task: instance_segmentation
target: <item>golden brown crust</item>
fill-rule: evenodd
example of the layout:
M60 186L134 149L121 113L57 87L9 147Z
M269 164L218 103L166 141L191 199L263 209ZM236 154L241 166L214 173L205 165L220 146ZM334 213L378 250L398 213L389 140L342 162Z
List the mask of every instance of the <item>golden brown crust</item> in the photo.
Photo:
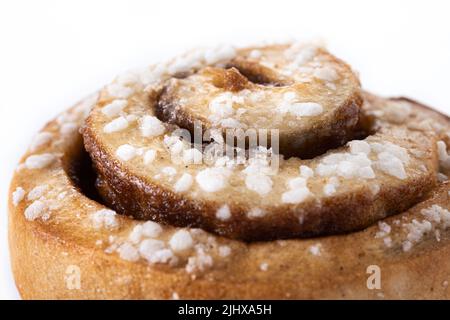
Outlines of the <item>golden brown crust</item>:
M24 299L170 299L175 291L182 299L234 299L380 299L449 299L448 287L444 285L450 275L449 254L449 240L447 236L439 242L427 241L413 253L405 253L395 249L386 250L373 239L375 227L351 236L331 237L324 240L290 241L282 245L273 242L265 245L264 250L260 247L252 248L249 260L238 263L227 269L215 271L206 278L193 280L180 272L166 273L157 271L143 264L126 262L100 251L64 241L64 237L57 237L24 220L21 214L10 217L10 238L13 270L18 288ZM382 271L382 290L369 290L366 285L368 275L365 270L371 265L378 265ZM64 278L70 265L78 266L81 271L81 290L67 288ZM321 257L308 255L307 246L319 241L328 252ZM273 261L267 272L261 272L257 261Z

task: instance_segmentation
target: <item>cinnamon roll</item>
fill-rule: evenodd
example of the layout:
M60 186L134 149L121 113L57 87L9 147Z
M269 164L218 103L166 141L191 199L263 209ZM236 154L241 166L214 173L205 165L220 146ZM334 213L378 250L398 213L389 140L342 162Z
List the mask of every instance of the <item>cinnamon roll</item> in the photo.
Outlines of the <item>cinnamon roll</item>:
M211 50L194 50L171 60L122 76L48 123L37 136L20 162L11 184L9 207L9 236L13 270L19 291L24 298L239 299L361 298L448 298L450 202L450 185L446 180L450 170L449 142L450 122L448 117L426 106L404 98L382 98L361 90L359 79L349 66L320 47L310 44L289 44L242 48L221 47ZM368 272L374 265L382 275L376 288L369 286Z

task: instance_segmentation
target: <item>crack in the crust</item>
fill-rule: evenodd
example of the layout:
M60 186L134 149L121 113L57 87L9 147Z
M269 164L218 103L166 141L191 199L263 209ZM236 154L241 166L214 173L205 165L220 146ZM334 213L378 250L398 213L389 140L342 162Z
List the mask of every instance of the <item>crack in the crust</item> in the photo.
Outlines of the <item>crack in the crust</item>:
M96 185L97 175L93 167L92 161L88 153L83 146L80 146L81 149L78 154L70 159L70 162L66 170L68 175L76 187L79 188L81 193L87 197L105 206L105 204L98 191Z
M226 66L226 70L234 69L236 70L251 83L266 86L281 87L290 85L293 82L279 77L276 73L271 71L267 68L260 65L261 64L239 63L230 63Z
M172 78L179 79L184 79L201 71L207 70L210 73L215 74L215 76L221 76L226 79L228 75L235 75L227 79L231 86L233 87L237 86L235 90L229 90L232 91L238 91L243 89L239 84L242 80L259 85L277 87L292 85L293 81L279 76L279 75L268 68L257 63L237 61L229 63L223 67L210 67L189 72L179 72L173 75ZM220 84L218 87L222 87ZM218 81L216 83L220 82L222 81Z

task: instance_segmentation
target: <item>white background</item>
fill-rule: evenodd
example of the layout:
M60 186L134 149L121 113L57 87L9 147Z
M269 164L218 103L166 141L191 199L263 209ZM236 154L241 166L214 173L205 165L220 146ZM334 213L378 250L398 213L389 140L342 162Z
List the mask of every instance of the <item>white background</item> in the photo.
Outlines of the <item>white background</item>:
M6 213L7 189L15 165L35 132L56 114L109 81L118 73L164 59L192 47L222 43L246 44L270 40L303 39L319 38L325 41L331 51L351 64L360 74L364 88L382 95L406 95L450 113L450 1L427 0L327 1L261 1L235 0L209 1L93 1L34 1L0 0L0 131L1 135L0 206L0 298L18 298L9 269L6 229L7 218Z

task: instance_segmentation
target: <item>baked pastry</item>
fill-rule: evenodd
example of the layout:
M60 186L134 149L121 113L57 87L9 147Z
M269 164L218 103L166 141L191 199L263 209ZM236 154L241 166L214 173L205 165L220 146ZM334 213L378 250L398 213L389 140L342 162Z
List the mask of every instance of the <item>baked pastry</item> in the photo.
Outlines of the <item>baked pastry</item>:
M450 164L447 148L450 120L444 115L408 99L385 99L361 91L358 79L347 65L317 46L293 44L236 49L222 47L211 51L195 51L137 73L124 75L48 123L35 139L20 163L11 184L9 207L9 237L13 271L19 291L24 298L61 298L202 299L235 298L245 299L354 298L448 298L449 259L450 183L446 182ZM279 139L258 137L255 146L244 130L276 132ZM375 288L368 285L368 273L374 266L381 271L381 282ZM200 141L195 139L196 130L207 129ZM73 286L73 271L80 281Z

